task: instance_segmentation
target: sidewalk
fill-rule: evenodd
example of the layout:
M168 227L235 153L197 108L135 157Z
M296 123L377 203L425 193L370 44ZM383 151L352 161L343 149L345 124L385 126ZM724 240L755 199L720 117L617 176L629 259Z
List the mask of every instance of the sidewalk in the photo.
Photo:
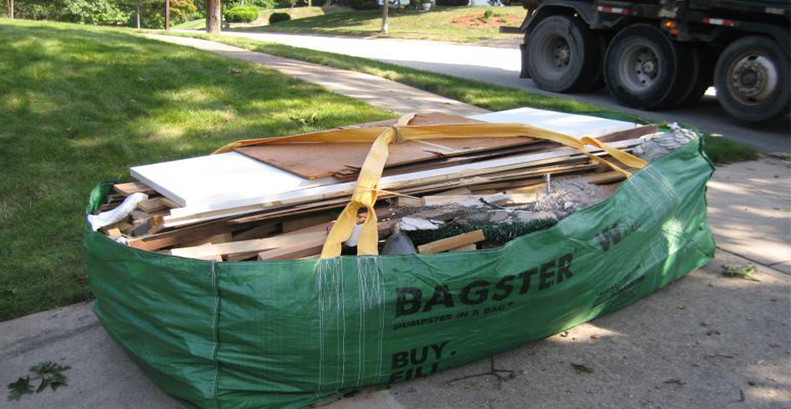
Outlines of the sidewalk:
M463 116L467 116L489 112L487 110L421 90L376 76L319 65L265 54L206 40L184 37L150 34L145 37L165 42L192 47L227 57L263 65L289 76L311 83L319 85L333 92L361 100L373 106L400 114L415 112L439 112Z
M791 332L789 316L791 309L791 275L789 271L791 195L791 176L788 162L764 159L719 168L709 186L710 217L720 250L712 263L630 306L561 334L511 350L504 354L382 390L367 389L353 397L336 401L322 407L333 409L549 408L582 408L785 408L791 399ZM79 304L0 323L0 383L7 384L26 374L27 368L47 359L73 367L67 372L69 387L24 397L14 404L1 399L0 408L135 408L158 409L185 408L181 404L158 390L108 336L90 310L90 304ZM756 282L721 276L721 264L745 264L751 261L734 253L741 254L757 263ZM578 375L570 363L586 365L595 372ZM491 374L492 367L498 370L499 377Z

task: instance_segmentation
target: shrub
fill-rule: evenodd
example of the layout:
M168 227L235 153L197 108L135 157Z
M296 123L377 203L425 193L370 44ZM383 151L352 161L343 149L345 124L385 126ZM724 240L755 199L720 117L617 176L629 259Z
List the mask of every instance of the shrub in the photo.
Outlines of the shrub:
M247 6L238 6L240 7L235 7L225 12L224 17L225 21L230 22L242 22L249 23L257 20L259 12L257 7Z
M379 8L379 4L374 0L350 0L350 8L357 10L375 10Z
M437 0L436 4L439 6L456 6L454 7L463 6L468 6L470 2L470 0Z
M248 4L251 4L258 7L260 9L275 9L278 4L276 0L247 0Z
M485 19L488 19L492 17L494 13L492 10L486 10L483 15Z
M272 13L269 18L269 24L273 24L284 21L288 21L291 20L291 16L287 13L279 12L275 13Z

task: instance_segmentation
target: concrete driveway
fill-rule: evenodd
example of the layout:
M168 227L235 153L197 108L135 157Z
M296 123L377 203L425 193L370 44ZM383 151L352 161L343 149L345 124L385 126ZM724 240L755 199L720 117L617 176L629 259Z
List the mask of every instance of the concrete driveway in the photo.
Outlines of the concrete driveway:
M791 150L788 118L759 126L743 124L730 117L719 105L714 97L714 88L710 89L704 99L694 107L653 112L635 110L619 106L606 90L593 93L568 95L540 91L531 80L518 78L520 67L520 53L513 43L510 47L488 47L425 41L378 39L240 32L224 32L223 35L243 37L317 50L368 58L424 70L477 80L543 94L575 99L608 107L618 111L639 115L648 119L672 122L688 122L710 133L719 134L755 147L765 153L787 156Z

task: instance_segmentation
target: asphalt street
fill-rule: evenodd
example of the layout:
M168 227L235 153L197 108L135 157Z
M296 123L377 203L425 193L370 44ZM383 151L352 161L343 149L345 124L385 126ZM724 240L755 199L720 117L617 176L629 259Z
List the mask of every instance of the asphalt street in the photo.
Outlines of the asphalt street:
M530 79L519 79L520 55L517 45L518 41L506 42L501 47L487 47L427 41L375 39L240 32L225 32L224 35L246 37L264 41L275 42L305 48L373 59L419 69L472 79L543 94L575 99L608 107L621 112L636 114L648 119L673 122L687 122L707 132L724 136L753 146L765 153L788 157L791 151L790 124L789 117L762 125L752 125L739 122L728 115L716 102L714 88L709 89L706 96L695 106L686 108L651 112L620 107L605 89L595 93L569 95L546 92L538 89Z

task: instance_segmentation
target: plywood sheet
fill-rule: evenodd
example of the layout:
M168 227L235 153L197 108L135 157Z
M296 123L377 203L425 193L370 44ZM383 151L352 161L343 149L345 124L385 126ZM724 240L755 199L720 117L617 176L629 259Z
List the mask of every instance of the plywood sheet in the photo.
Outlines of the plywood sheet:
M639 126L634 123L590 116L527 108L514 109L471 116L469 118L485 122L498 123L521 123L577 137L587 136L596 137L615 132L631 129Z
M239 147L235 151L251 158L307 179L315 179L333 176L343 177L357 174L371 148L369 143L340 143L333 144L273 144ZM390 146L390 152L385 167L389 167L426 161L435 159L500 148L529 144L535 141L529 138L476 138L472 139L444 139L417 141L408 141Z
M164 196L182 206L200 206L236 199L282 193L290 191L336 183L337 179L331 178L309 180L233 152L215 155L211 155L134 167L130 169L132 176L148 185Z

